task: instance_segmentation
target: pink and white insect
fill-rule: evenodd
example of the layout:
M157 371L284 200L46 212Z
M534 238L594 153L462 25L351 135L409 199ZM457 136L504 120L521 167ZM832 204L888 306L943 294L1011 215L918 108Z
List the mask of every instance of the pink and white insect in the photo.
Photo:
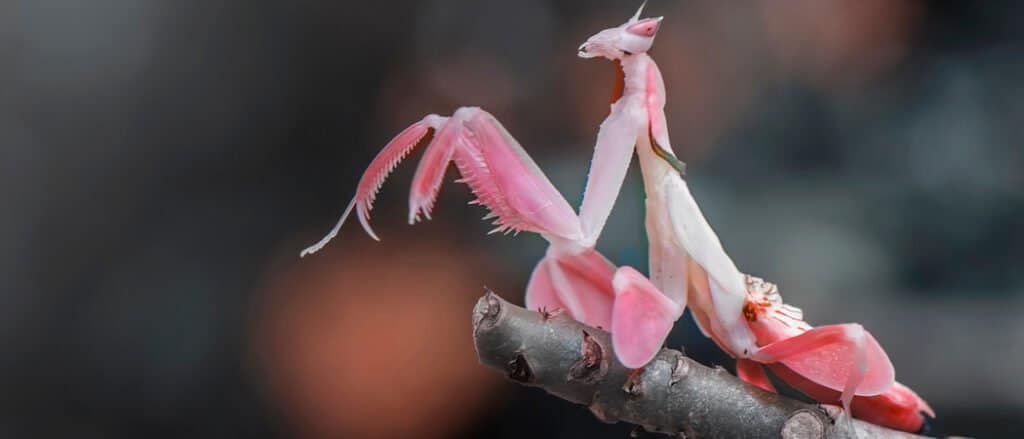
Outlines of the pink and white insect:
M770 391L775 391L761 365L765 365L786 383L823 403L842 403L845 414L906 431L919 431L926 422L922 413L935 417L927 403L906 387L894 381L894 367L874 337L857 323L813 327L802 320L801 310L783 303L776 286L740 273L698 207L682 177L682 167L672 152L664 115L665 90L661 74L653 60L646 54L657 32L661 18L638 20L639 13L625 24L599 32L580 47L580 57L602 57L615 61L622 74L613 90L624 90L601 129L625 134L604 157L616 157L615 163L598 162L597 150L594 167L600 163L619 167L613 171L602 168L606 175L624 175L634 143L640 161L646 192L646 224L650 245L650 282L638 275L631 278L635 286L618 292L611 317L613 345L620 360L629 367L640 367L658 352L673 324L688 304L702 332L737 360L737 372L742 379Z
M910 390L894 381L893 365L873 337L858 324L832 325L814 328L804 322L799 309L783 304L775 286L742 274L728 256L681 178L682 165L672 153L664 114L665 90L660 71L648 54L662 18L639 19L643 6L628 22L590 37L578 50L581 58L604 57L616 62L618 72L611 112L600 127L579 217L524 150L493 116L477 107L461 107L450 117L429 115L400 133L379 153L362 176L355 195L335 227L321 241L302 251L303 256L317 251L334 237L353 209L368 235L378 240L368 221L376 193L395 166L419 144L431 137L413 179L409 203L409 223L429 218L449 163L453 162L479 203L488 208L498 231L537 232L551 244L527 284L526 304L530 309L561 309L580 322L610 329L616 354L625 366L641 368L656 354L688 303L701 331L736 359L739 377L766 390L775 391L760 365L765 365L784 382L823 403L842 403L846 412L875 423L909 431L919 430L925 421L920 411L934 416L927 404ZM646 226L650 244L650 280L630 267L617 268L593 248L622 186L634 149L639 157L646 191Z

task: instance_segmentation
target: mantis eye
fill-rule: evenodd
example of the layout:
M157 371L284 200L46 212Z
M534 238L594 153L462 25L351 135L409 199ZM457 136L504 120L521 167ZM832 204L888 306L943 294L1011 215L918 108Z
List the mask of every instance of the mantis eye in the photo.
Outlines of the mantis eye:
M626 28L626 31L637 36L646 37L653 37L657 32L660 24L661 18L647 18L631 25Z

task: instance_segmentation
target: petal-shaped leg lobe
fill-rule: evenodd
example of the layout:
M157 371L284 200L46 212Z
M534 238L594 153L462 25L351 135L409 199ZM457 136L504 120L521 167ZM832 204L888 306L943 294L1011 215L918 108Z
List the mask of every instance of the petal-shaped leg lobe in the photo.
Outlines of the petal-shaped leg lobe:
M615 295L612 285L616 267L595 249L589 248L573 255L559 257L557 262L563 274L572 287L566 291L574 297L568 299L564 293L562 297L577 303L584 316L583 322L594 327L610 330L612 322L612 311Z
M561 301L551 276L549 265L554 260L547 258L543 258L536 266L529 280L526 292L525 303L527 309L538 311L547 310L545 311L563 310L567 311L568 309Z
M776 389L759 363L750 360L739 358L736 362L736 366L737 376L744 381L762 389L773 393L777 393Z
M753 360L765 363L779 362L811 381L837 391L850 391L850 377L861 375L858 383L855 382L852 394L867 396L877 395L890 389L894 382L894 367L885 352L871 334L857 324L843 324L817 327L798 335L769 344L761 348L751 356Z
M909 388L897 382L891 389L879 395L873 396L858 396L853 399L851 410L853 416L869 422L905 431L916 433L921 431L926 421L922 413L934 418L935 414L927 403Z
M594 249L586 249L576 254L559 254L549 248L548 253L538 264L531 276L527 289L526 304L528 309L537 310L543 309L547 310L560 309L565 311L574 319L590 326L607 329L611 328L611 316L614 297L612 282L615 267Z
M662 294L648 279L631 267L621 267L615 274L613 285L616 295L612 316L612 327L611 331L613 347L619 360L626 366L632 368L642 367L654 357L661 348L676 320L681 316L683 309Z

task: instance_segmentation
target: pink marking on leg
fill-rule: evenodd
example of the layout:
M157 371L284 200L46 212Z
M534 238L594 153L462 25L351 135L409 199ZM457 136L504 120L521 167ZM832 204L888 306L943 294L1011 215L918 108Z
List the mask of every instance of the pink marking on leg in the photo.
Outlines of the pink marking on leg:
M894 367L885 352L871 335L858 324L844 324L817 327L798 335L767 344L751 355L752 360L764 363L782 363L800 375L818 384L844 393L843 400L848 402L854 395L873 396L887 391L894 383Z
M675 321L682 315L683 309L674 302L663 295L648 279L631 267L620 267L614 276L613 285L616 295L612 313L612 327L611 331L613 346L617 356L623 365L632 368L642 367L654 357L661 348Z
M646 103L649 120L649 130L653 139L657 145L671 153L673 152L671 146L668 133L666 118L664 111L665 97L664 84L659 69L654 63L650 63L647 68L646 89Z
M749 360L740 358L736 360L736 371L739 378L746 382L769 392L777 393L776 389L759 363Z

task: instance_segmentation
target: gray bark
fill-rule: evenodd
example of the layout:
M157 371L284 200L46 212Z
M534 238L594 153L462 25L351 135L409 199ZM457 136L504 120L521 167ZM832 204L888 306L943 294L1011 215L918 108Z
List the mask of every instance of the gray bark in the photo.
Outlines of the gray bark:
M851 431L836 421L839 411L836 407L809 404L762 390L743 382L720 367L708 368L686 357L678 350L664 349L644 368L634 371L620 364L613 354L608 333L576 322L564 314L533 312L509 303L489 292L478 301L473 313L474 339L480 363L504 372L508 378L523 385L540 388L563 399L587 406L598 419L610 423L621 421L638 425L647 431L692 438L847 438ZM917 438L922 437L855 420L851 423L859 438Z

